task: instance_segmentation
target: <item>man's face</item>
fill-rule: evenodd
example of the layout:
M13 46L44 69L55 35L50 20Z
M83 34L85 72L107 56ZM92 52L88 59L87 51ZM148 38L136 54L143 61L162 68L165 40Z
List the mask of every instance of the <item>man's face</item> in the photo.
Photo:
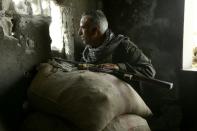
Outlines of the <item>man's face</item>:
M80 23L80 27L78 33L84 44L92 45L92 47L95 42L95 31L93 25L92 25L90 16L83 16L81 19Z

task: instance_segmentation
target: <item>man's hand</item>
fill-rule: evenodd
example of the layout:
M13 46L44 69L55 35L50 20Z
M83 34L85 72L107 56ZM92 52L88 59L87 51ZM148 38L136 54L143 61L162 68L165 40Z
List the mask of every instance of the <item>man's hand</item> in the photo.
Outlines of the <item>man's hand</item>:
M82 70L86 70L92 67L93 67L97 66L93 64L78 64L78 69Z
M110 63L106 63L102 64L97 65L99 66L97 67L102 68L113 70L119 70L119 69L118 65Z

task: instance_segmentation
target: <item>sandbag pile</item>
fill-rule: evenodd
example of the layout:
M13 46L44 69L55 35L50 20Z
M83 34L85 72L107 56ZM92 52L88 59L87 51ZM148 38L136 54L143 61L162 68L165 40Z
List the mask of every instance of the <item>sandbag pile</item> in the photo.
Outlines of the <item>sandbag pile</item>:
M64 120L68 121L74 125L80 131L126 131L129 129L132 131L132 126L133 127L142 126L142 127L139 131L142 129L146 131L150 130L147 123L145 119L141 118L151 115L151 111L150 110L141 98L132 87L125 82L109 74L103 73L97 73L89 71L81 70L83 71L63 72L59 70L54 70L53 66L49 64L44 64L40 69L28 90L28 96L30 104L39 111L58 117L64 121ZM138 131L138 129L133 129L133 130Z
M77 128L67 121L56 116L48 114L38 112L34 112L28 116L23 125L23 127L22 131L81 131L81 130ZM145 119L137 115L129 114L125 114L127 115L121 115L115 118L107 125L103 131L150 131L150 129Z

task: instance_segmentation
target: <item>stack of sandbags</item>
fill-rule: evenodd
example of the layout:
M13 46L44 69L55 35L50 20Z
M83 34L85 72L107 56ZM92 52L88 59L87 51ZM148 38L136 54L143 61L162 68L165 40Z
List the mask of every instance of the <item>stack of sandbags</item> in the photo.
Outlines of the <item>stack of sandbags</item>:
M136 125L136 121L139 121L139 125L142 125L146 127L145 130L150 130L146 121L141 117L145 117L151 115L151 111L140 97L131 86L112 75L103 73L97 73L89 71L83 71L63 72L58 70L54 70L53 66L46 64L42 67L41 67L35 78L32 82L30 87L28 91L28 95L30 104L38 110L49 114L57 116L68 121L77 127L81 131L120 131L124 131L124 128L128 128L131 129L131 127ZM125 114L135 114L133 115L127 115ZM114 127L116 129L111 129Z
M74 126L73 125L73 124L67 121L66 120L53 115L37 112L33 112L35 113L32 113L28 116L23 125L22 131L81 131L81 130ZM114 118L102 131L150 131L148 124L145 119L137 115L131 114L127 114L125 115L121 115L119 116Z

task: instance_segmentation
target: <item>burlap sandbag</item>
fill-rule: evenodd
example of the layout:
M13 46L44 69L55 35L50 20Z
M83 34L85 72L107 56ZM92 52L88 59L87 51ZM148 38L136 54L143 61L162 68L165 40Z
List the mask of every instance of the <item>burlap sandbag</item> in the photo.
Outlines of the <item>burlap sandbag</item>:
M106 127L103 131L151 131L149 126L148 125L147 121L143 118L139 116L131 114L124 114L126 115L121 115L113 119Z
M41 68L32 82L30 87L28 91L28 96L30 101L33 106L40 110L60 116L70 121L78 127L79 127L81 131L99 131L103 130L108 123L115 117L126 113L136 114L142 116L147 116L151 114L150 110L144 102L131 86L115 77L109 74L102 73L98 73L87 71L83 71L65 72L59 71L53 72L53 67L47 64Z
M23 125L22 126L22 131L81 131L75 127L74 127L65 121L65 120L52 115L42 113L38 112L36 112L27 116L27 117L24 121ZM139 116L130 114L124 114L126 115L121 115L117 117L116 117L107 125L103 131L150 131L150 129L146 120L143 118Z

